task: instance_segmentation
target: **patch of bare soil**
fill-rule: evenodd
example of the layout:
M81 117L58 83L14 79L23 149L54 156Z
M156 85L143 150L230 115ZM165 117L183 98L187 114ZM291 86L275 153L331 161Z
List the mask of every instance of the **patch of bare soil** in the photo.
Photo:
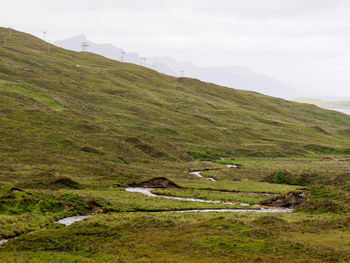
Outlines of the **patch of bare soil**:
M302 191L304 192L291 192L287 194L274 197L261 204L274 207L293 208L297 208L304 204L307 198L308 192L306 191Z
M132 187L149 188L181 188L181 187L164 177L156 177L158 178L153 178L147 181L142 182L138 183L133 183L135 184L131 185Z
M10 190L12 194L18 192L25 192L25 191L21 189L16 187L12 187Z

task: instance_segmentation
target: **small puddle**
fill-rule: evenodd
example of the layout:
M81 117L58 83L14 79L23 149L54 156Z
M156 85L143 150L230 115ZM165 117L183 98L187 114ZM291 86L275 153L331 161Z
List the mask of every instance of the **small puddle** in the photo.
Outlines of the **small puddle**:
M285 213L294 211L293 209L283 208L271 207L260 205L251 205L247 203L234 202L228 201L210 200L191 198L185 198L153 194L151 191L155 189L149 188L142 188L130 187L125 189L125 191L130 192L134 192L143 194L150 197L163 198L165 199L176 200L191 202L213 203L218 204L238 205L247 207L249 206L254 209L209 209L191 210L169 211L164 211L167 212L223 212L263 212L270 213L283 212Z
M189 174L194 175L201 178L204 178L211 181L215 182L216 180L213 178L208 177L204 177L201 175L201 171L192 171L194 172L190 172Z
M226 165L227 168L238 168L238 165Z
M62 224L66 226L68 226L76 222L82 221L89 218L93 217L95 215L88 215L84 216L79 216L67 217L60 220L55 223L57 223Z

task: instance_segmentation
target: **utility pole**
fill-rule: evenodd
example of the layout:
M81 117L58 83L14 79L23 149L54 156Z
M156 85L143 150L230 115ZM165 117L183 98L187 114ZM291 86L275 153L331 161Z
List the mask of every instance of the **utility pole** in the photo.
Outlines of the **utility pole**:
M89 45L87 42L82 42L81 47L82 45L82 52L85 52L87 49Z
M48 32L47 30L43 30L42 32L44 36L44 41L46 41L46 36Z
M139 58L141 59L141 66L146 66L146 59L148 58L144 57Z
M121 52L121 62L124 62L124 58L126 53L123 49Z
M182 69L180 72L180 78L184 78L184 71Z
M12 26L8 25L9 35L10 37L12 34L12 28L13 30Z

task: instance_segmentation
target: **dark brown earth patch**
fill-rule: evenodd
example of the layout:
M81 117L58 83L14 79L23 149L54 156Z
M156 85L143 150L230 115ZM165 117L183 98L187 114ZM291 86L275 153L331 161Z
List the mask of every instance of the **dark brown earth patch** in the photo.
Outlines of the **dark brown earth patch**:
M17 187L12 187L10 190L10 191L12 194L18 192L25 192L25 191Z
M147 181L142 182L138 183L135 183L130 186L134 187L151 188L181 188L181 187L164 177L156 177L158 178L153 178Z
M262 205L265 205L274 207L293 208L298 208L302 206L305 202L307 198L308 193L309 192L306 191L302 192L291 192L287 194L274 197L262 203Z

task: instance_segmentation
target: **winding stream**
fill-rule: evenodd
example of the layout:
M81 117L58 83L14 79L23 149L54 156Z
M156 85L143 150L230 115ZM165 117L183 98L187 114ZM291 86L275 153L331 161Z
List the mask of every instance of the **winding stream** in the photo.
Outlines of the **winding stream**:
M186 198L170 196L162 195L157 195L152 193L151 191L155 189L149 188L135 188L131 187L124 189L128 192L137 192L151 197L155 197L173 200L178 200L182 201L195 202L209 203L224 204L235 205L246 206L250 206L250 204L246 203L235 202L227 201L210 200L191 198Z
M4 240L0 240L0 245L4 244L9 241L7 240L9 239L2 239Z
M194 212L198 213L213 212L231 212L235 213L242 212L247 212L270 213L289 213L293 211L293 209L277 207L271 207L259 205L251 205L247 203L234 202L230 201L209 200L192 198L186 198L170 196L161 195L157 195L152 193L152 188L129 187L124 190L130 192L140 193L147 196L151 197L168 199L173 200L177 200L191 202L212 203L219 204L238 205L248 207L252 207L252 209L199 209L185 210L163 211L153 211L147 213L185 213ZM67 217L59 220L54 223L62 224L66 226L70 226L71 224L96 216L94 215L87 215L83 216L77 216ZM210 177L204 177L201 175L201 171L194 171L189 174L215 182L216 180ZM15 237L13 238L0 240L0 247L6 243L10 240L17 238ZM237 165L226 165L227 168L237 168Z
M206 179L214 182L218 180L213 179L215 178L208 177L204 177L201 175L201 171L192 171L194 172L190 172L189 174L194 175L201 178L205 178Z
M57 223L62 224L66 226L68 226L76 222L78 222L94 216L96 215L86 215L84 216L79 216L67 217L60 220L55 223Z
M189 172L189 174L194 175L201 178L205 178L206 179L214 182L218 180L215 179L210 177L205 177L201 175L202 174L200 173L204 171L192 171L193 172ZM228 168L238 168L239 166L235 164L233 165L224 165Z
M192 198L174 197L176 196L159 195L152 193L152 190L155 190L155 188L128 187L124 190L130 192L140 193L147 196L157 198L162 198L166 199L184 201L191 202L212 203L219 204L236 205L248 207L252 207L252 209L200 209L188 210L166 211L162 212L180 212L178 213L185 212L252 212L273 213L280 212L284 213L288 213L293 211L293 209L278 207L271 207L255 204L256 205L251 205L247 203L235 202L229 201L209 200ZM201 171L193 171L189 173L189 174L215 182L215 179L210 177L204 177L201 175ZM237 168L239 165L226 165L227 168ZM270 193L265 195L271 195ZM160 210L156 212L161 212Z
M242 206L251 207L255 209L198 209L190 210L168 211L163 212L256 212L275 213L277 212L288 213L293 211L293 209L285 208L271 207L260 205L252 205L245 203L226 201L210 200L190 198L185 198L153 194L151 191L155 189L149 188L144 188L130 187L125 189L125 191L130 192L134 192L143 194L150 197L170 199L171 200L177 200L191 202L214 203L219 204L238 205Z

